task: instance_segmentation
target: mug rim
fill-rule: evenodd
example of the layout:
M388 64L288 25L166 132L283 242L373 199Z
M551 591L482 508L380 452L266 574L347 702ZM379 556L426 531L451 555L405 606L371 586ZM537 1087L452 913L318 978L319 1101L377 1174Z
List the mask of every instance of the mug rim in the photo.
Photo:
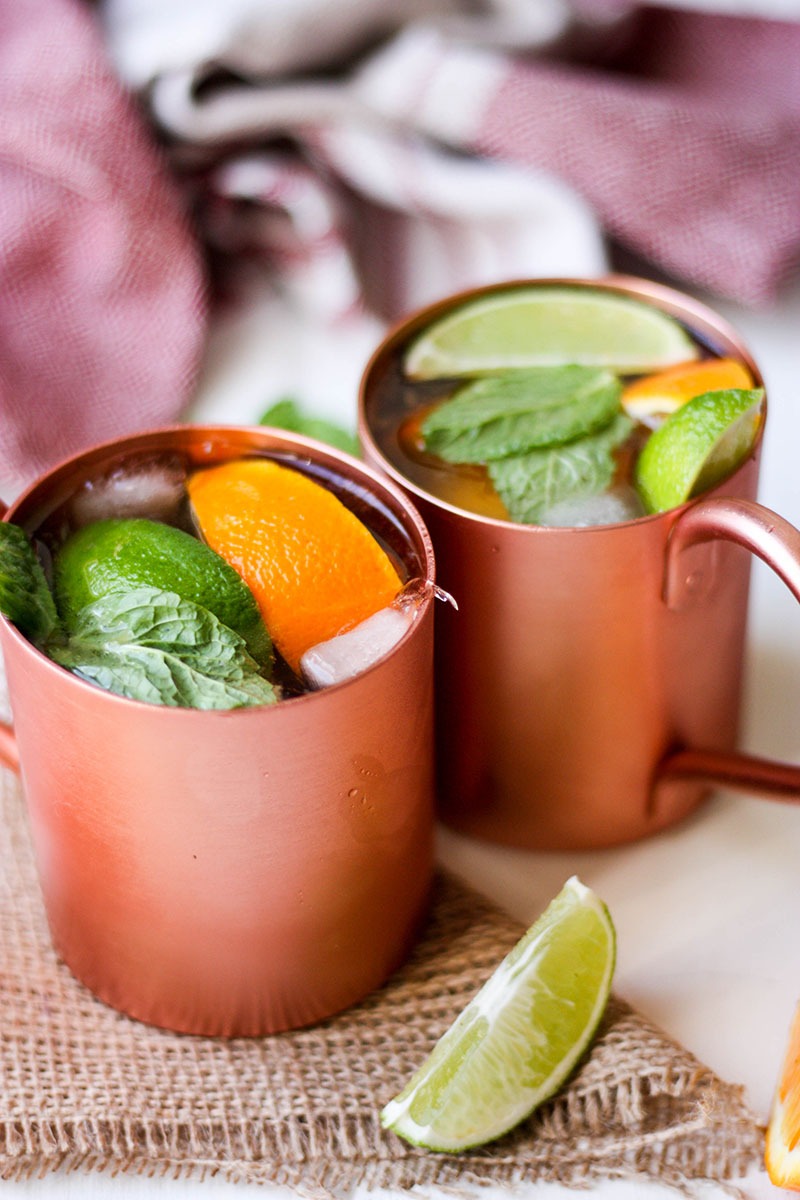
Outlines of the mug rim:
M37 493L59 476L66 478L80 464L96 458L99 464L110 455L130 453L138 450L180 450L180 442L206 441L216 436L246 439L255 435L268 441L261 449L304 453L313 463L327 458L335 471L346 480L365 476L371 491L383 492L409 519L420 544L413 547L423 561L425 589L418 616L392 647L372 664L345 680L281 699L273 704L222 710L156 704L119 695L79 677L57 663L35 645L4 615L0 613L0 623L11 638L41 661L44 668L56 672L55 677L64 686L90 689L93 697L103 696L107 702L170 714L170 720L193 719L200 714L240 719L251 718L286 707L317 702L354 686L394 657L414 633L419 620L427 614L435 598L436 569L432 541L424 521L415 504L396 484L366 463L343 451L312 438L270 426L222 424L188 423L153 427L93 444L60 460L42 472L14 499L0 519L12 524L19 510L35 499ZM256 448L251 443L247 451L242 446L242 453L251 452Z
M589 535L670 520L701 499L715 496L719 489L736 479L754 455L759 453L764 435L768 411L767 395L762 374L746 343L734 326L707 304L676 288L639 276L612 273L596 277L523 277L466 288L417 308L391 325L369 359L361 375L358 392L358 437L390 480L417 500L421 500L444 513L490 528L519 531L522 536L578 534ZM762 405L763 416L752 447L738 467L713 487L673 508L606 524L583 526L547 526L523 523L476 513L443 500L411 480L389 460L374 438L367 416L368 389L371 377L384 360L426 325L462 304L499 292L543 286L601 290L654 303L657 308L686 321L687 316L700 323L702 331L724 338L736 352L753 376L754 386L765 389Z

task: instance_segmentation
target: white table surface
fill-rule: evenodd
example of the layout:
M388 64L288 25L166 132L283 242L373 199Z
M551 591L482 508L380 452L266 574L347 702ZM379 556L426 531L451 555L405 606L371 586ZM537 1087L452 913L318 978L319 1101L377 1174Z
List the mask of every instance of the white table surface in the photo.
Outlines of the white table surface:
M619 953L615 990L726 1079L744 1084L755 1113L766 1120L791 1015L800 990L800 807L721 793L683 825L645 843L603 852L559 854L518 852L483 845L445 831L440 834L440 859L527 923L535 917L574 871L607 901L618 929ZM759 561L754 563L747 663L743 742L749 751L800 762L800 612L788 592ZM760 489L760 500L800 526L800 280L773 311L756 313L713 302L745 336L766 378L770 406ZM177 1200L204 1196L289 1195L286 1189L208 1181L175 1181L77 1172L17 1183L15 1192L29 1198L89 1197L160 1197ZM605 1199L675 1195L645 1180L599 1185L592 1191ZM761 1171L744 1183L749 1196L779 1196ZM524 1194L552 1197L564 1190L555 1185L530 1185ZM723 1195L711 1187L708 1196Z

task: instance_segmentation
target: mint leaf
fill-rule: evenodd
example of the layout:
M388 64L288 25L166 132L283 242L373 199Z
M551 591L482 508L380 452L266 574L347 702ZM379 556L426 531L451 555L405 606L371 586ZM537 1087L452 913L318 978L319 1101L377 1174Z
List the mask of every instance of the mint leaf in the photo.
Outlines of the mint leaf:
M37 556L26 534L19 526L6 522L0 522L0 612L11 621L35 644L40 645L57 629L59 623L54 601Z
M488 464L489 475L512 520L524 524L535 524L546 510L556 503L572 496L599 494L610 485L614 472L613 450L628 437L634 424L625 414L618 414L607 427L598 432L557 447L535 450Z
M227 709L274 703L278 698L272 685L259 674L259 666L247 652L244 640L207 609L170 592L147 587L124 593L109 593L79 610L67 645L48 648L54 660L83 678L128 698L166 705L207 709Z
M621 384L611 372L575 365L508 371L467 384L430 413L421 426L427 451L447 461L457 463L483 463L538 448L571 441L606 426L620 409Z
M274 703L277 698L271 685L257 675L243 676L240 683L208 677L193 669L176 656L153 648L128 645L96 656L63 652L55 659L82 678L124 697L166 706L226 710Z
M314 438L357 457L361 454L357 438L353 433L325 419L304 414L295 399L286 397L278 401L265 411L259 420L259 425L267 425Z

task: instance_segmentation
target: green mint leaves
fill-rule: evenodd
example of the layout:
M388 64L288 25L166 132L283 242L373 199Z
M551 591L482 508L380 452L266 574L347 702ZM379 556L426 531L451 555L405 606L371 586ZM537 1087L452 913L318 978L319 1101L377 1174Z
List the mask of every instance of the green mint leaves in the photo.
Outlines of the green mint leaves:
M481 463L545 446L561 444L603 428L620 410L621 384L611 372L574 365L561 367L512 370L500 375L480 379L459 389L454 397L432 411L421 426L427 450L450 463Z
M39 645L46 641L58 627L59 621L54 601L41 566L29 539L20 527L6 522L0 522L0 612L16 625L34 644Z
M619 412L605 429L562 445L535 450L488 463L487 468L492 482L513 520L525 524L537 523L550 507L569 497L597 495L609 488L614 474L613 450L629 437L634 422Z
M360 456L359 440L349 431L326 419L307 415L301 409L297 401L290 397L286 397L279 400L264 412L259 421L259 425L267 425L314 438L354 456Z
M495 376L484 377L457 389L454 395L431 411L421 425L427 451L451 463L485 463L491 481L506 506L510 519L519 523L537 523L551 505L571 497L595 495L607 489L614 475L614 451L629 435L634 425L620 409L621 384L615 375L607 370L573 365L508 370Z
M80 609L67 635L62 628L42 567L25 532L16 525L0 521L0 612L52 659L79 676L121 696L162 705L206 709L228 709L276 703L277 694L271 683L260 673L260 667L247 651L245 640L206 609L173 593L149 587L107 594Z
M259 674L258 664L247 653L244 639L199 605L180 598L177 594L146 587L127 592L107 594L80 610L66 645L50 647L51 657L76 674L122 696L164 705L205 709L226 709L275 703L277 697L273 686Z

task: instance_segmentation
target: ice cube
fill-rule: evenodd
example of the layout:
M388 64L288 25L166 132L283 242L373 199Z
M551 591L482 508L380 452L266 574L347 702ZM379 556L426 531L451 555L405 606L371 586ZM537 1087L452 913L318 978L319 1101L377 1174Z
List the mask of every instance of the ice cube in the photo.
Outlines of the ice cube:
M318 688L341 682L354 676L375 663L394 647L414 622L419 607L411 604L396 604L380 610L348 631L313 647L304 653L300 661L301 672L309 685Z
M119 467L100 479L87 480L71 499L69 516L73 527L80 527L101 519L112 518L144 517L167 522L175 522L185 498L185 468L181 462L158 459Z
M597 495L587 495L571 497L554 504L540 517L539 524L554 527L583 527L615 524L631 520L643 515L645 510L639 496L633 488L625 486Z

